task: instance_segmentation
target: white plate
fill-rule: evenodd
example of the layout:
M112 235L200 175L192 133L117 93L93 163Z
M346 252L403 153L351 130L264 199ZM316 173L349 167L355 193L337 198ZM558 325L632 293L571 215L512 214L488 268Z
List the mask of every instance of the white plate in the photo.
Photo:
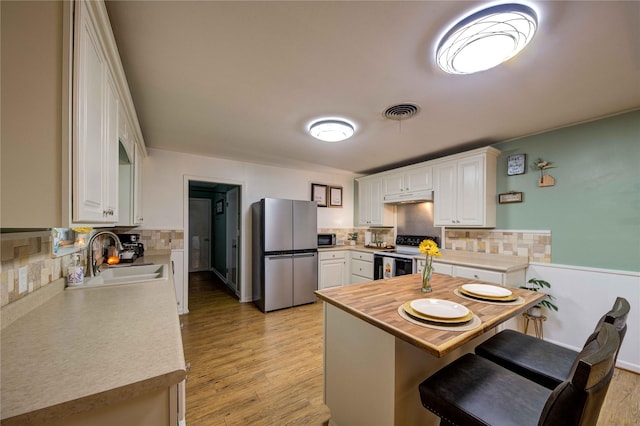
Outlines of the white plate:
M445 300L429 298L424 299L418 299L411 301L410 306L416 311L424 315L436 318L451 319L463 317L469 313L469 310L464 306L457 303Z
M503 287L481 284L473 284L471 283L462 285L462 288L467 292L482 296L495 297L506 297L512 295L511 291Z

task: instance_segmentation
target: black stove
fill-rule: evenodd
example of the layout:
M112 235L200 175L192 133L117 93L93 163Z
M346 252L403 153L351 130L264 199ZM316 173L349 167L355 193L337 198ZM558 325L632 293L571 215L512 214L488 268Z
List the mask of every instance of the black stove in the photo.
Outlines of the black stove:
M383 250L374 252L374 279L390 278L390 277L409 274L416 273L416 257L421 255L419 248L420 243L426 239L433 240L440 248L440 237L436 236L398 235L396 238L396 248L393 250Z

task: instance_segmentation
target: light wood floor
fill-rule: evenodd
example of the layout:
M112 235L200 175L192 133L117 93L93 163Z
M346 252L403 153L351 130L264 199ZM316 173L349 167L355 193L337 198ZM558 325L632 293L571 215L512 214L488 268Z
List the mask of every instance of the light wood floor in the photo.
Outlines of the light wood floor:
M317 303L270 313L265 315L252 304L241 304L225 290L223 285L208 273L191 274L189 286L189 314L182 316L185 357L191 366L186 386L187 426L274 425L323 425L331 415L323 402L322 355L322 303ZM597 426L640 426L640 376L617 368Z

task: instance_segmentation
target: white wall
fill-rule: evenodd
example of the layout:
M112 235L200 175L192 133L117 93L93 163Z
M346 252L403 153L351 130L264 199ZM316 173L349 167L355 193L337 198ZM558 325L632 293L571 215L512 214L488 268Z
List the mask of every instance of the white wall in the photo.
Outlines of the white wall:
M354 209L353 205L354 173L326 173L267 166L147 148L148 155L143 164L143 199L144 229L184 229L184 177L188 176L195 180L212 181L242 185L243 189L241 194L242 230L241 301L251 301L251 222L250 207L252 203L266 197L310 200L311 183L329 184L343 187L343 208L318 208L318 228L353 228Z
M602 315L610 309L617 296L626 298L632 307L627 321L628 329L618 357L618 366L640 374L640 273L599 269L553 264L531 263L527 271L527 279L534 277L551 282L551 288L548 292L556 298L554 302L559 308L558 312L546 313L548 319L544 324L544 334L545 340L579 351Z

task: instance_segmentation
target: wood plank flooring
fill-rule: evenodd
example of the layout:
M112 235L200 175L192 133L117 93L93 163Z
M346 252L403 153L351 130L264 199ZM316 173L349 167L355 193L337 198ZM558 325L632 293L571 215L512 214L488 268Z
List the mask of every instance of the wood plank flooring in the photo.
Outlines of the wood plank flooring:
M252 304L240 304L211 273L194 273L189 278L189 314L182 316L185 359L191 365L186 388L186 420L188 426L275 425L325 425L330 416L328 408L323 404L322 349L322 302L270 313L265 315ZM617 368L597 426L640 426L640 376Z

